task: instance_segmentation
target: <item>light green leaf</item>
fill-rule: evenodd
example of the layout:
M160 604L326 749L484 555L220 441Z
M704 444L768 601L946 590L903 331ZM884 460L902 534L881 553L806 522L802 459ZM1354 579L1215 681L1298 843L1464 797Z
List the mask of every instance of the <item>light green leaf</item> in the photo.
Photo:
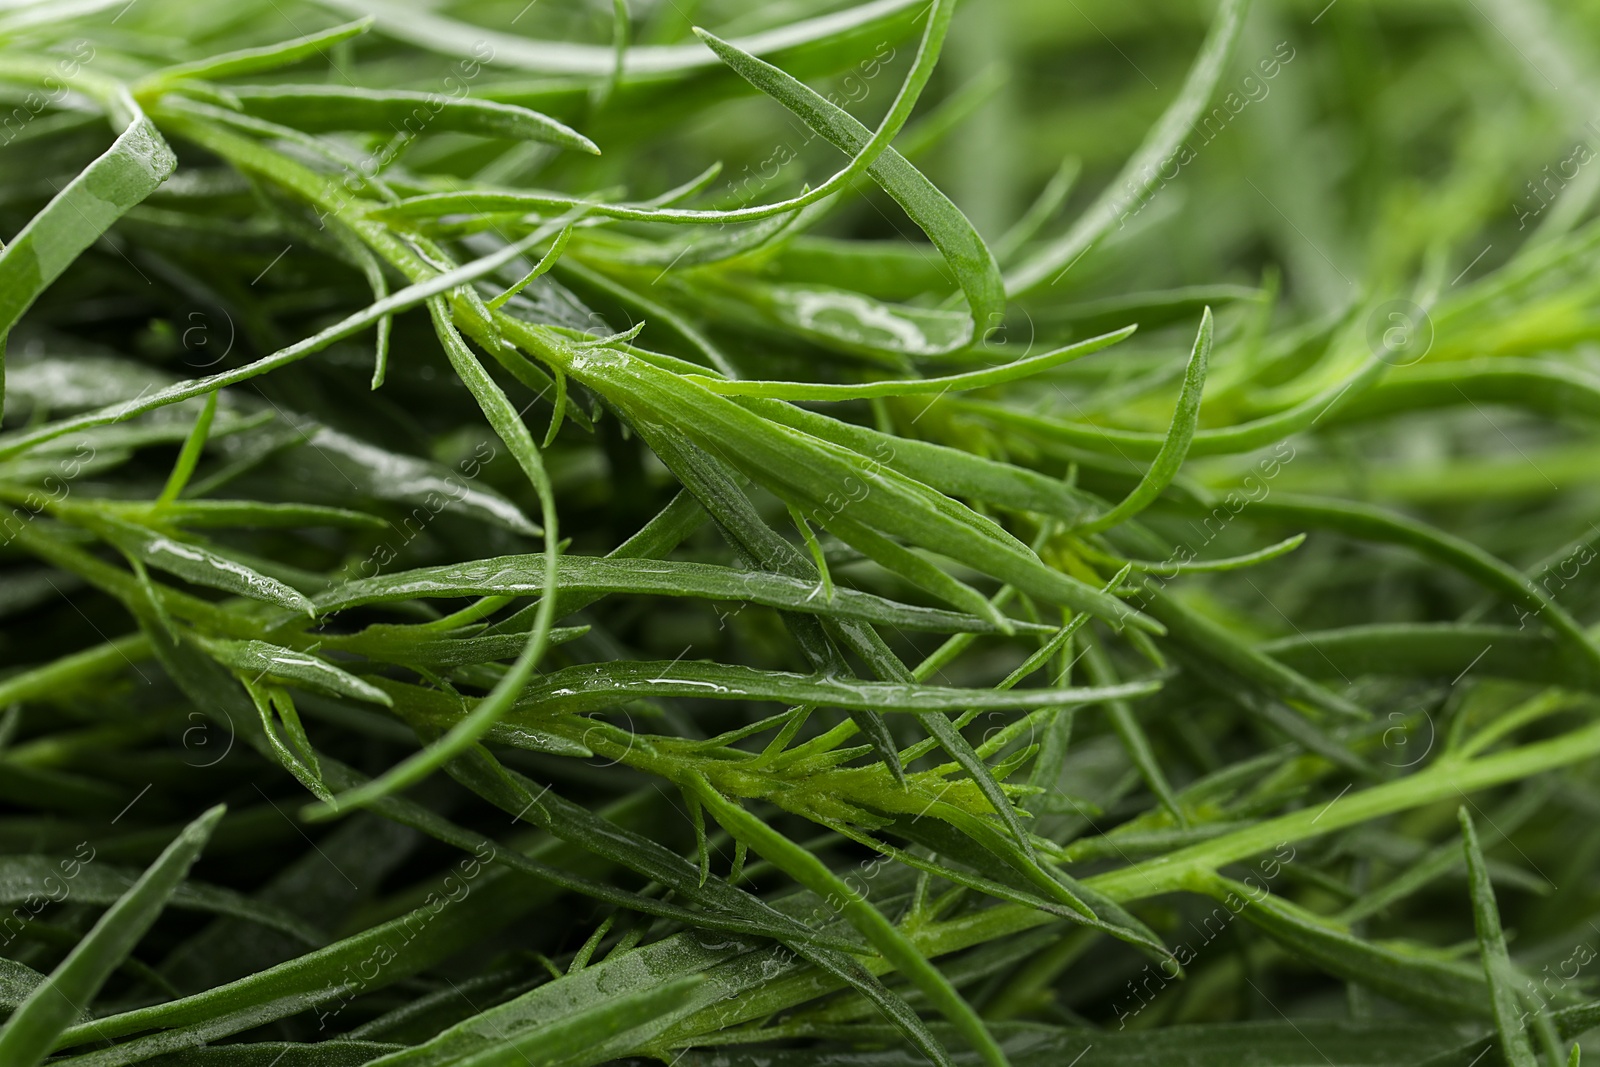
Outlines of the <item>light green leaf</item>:
M1109 529L1136 515L1156 499L1171 482L1186 458L1196 430L1212 344L1213 326L1211 311L1208 306L1203 312L1200 326L1186 370L1169 431L1160 451L1134 490L1111 510L1079 526L1078 532L1091 533Z
M252 678L270 677L319 692L388 706L392 702L386 692L314 655L258 640L237 641L202 637L195 639L208 654L240 675Z
M182 79L215 79L272 70L324 54L329 47L365 33L373 23L372 16L367 16L354 21L271 45L235 51L161 69L137 88L140 93L159 92L173 82Z
M934 394L992 387L1019 380L1104 349L1131 336L1137 327L1129 327L989 369L933 378L867 382L858 384L820 384L797 382L704 379L698 382L711 391L722 395L759 397L795 401L857 400L875 397ZM1201 328L1209 352L1209 312ZM1172 466L1174 470L1182 462L1180 456ZM1203 381L1204 361L1199 375Z
M238 100L245 114L310 132L342 130L406 131L417 135L425 131L446 131L517 140L545 142L596 155L601 150L588 138L556 120L526 108L463 96L459 98L440 93L393 89L377 90L335 85L272 85L268 86L230 86L228 91Z
M4 404L4 341L23 313L52 282L125 213L152 193L174 170L177 160L155 127L126 96L118 104L125 127L110 148L55 195L0 252L0 411Z

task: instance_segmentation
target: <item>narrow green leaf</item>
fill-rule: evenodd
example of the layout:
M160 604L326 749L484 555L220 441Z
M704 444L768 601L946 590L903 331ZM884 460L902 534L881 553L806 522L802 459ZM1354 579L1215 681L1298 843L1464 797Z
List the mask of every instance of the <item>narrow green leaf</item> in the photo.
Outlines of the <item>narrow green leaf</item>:
M550 270L564 253L574 228L569 224L559 232L551 247L529 272L503 291L486 302L486 307L491 310L498 309L529 284Z
M1120 683L1113 686L1000 690L951 688L920 684L812 676L694 660L673 661L612 661L602 665L582 664L554 671L527 688L518 701L519 714L537 715L542 710L576 713L614 706L642 697L686 696L720 700L760 700L895 712L953 711L1011 708L1019 710L1141 697L1157 691L1158 681Z
M74 506L66 516L86 526L135 559L195 584L222 590L255 600L278 605L308 615L314 610L311 600L291 586L228 557L219 551L188 540L180 540L88 508Z
M217 393L209 394L190 434L186 439L171 473L156 501L157 506L167 505L175 501L190 479L209 435L217 404Z
M112 145L52 198L0 252L0 412L4 404L4 341L20 317L37 298L73 261L130 209L150 195L174 170L177 160L154 125L125 94L116 104L117 116L125 126Z
M1134 490L1111 510L1079 526L1078 532L1091 533L1109 529L1136 515L1156 499L1171 482L1186 458L1197 427L1213 336L1213 319L1208 306L1203 312L1200 326L1187 367L1168 433L1160 451Z
M774 938L834 978L857 991L934 1063L948 1067L949 1059L937 1041L932 1040L916 1013L850 956L840 954L840 948L853 952L856 947L807 927L727 881L703 873L676 854L645 837L622 830L545 788L534 792L530 781L500 767L492 758L478 751L448 765L451 774L490 802L581 847L591 850L673 889L677 894L716 913L711 929L744 929ZM707 918L696 918L693 925L707 926Z
M1163 578L1192 573L1222 573L1245 568L1276 559L1297 549L1306 540L1306 535L1302 533L1255 551L1234 556L1211 559L1179 561L1176 557L1165 561L1129 559L1087 551L1089 557L1110 565L1127 566L1138 573L1152 573Z
M1187 814L1155 756L1148 738L1129 704L1121 699L1106 702L1108 718L1125 751L1147 785L1181 828L1189 825ZM1102 686L1114 685L1118 680L1114 668L1098 642L1091 640L1085 646L1083 656L1086 673L1094 684Z
M886 465L930 487L953 496L970 498L1017 510L1037 512L1075 522L1091 510L1105 506L1097 498L1030 469L998 461L931 442L899 437L841 421L788 403L750 399L742 403L766 418L881 461Z
M265 374L310 355L385 318L424 303L443 293L490 273L523 253L543 235L536 232L491 254L402 289L331 326L252 363L203 378L190 379L149 393L141 398L0 437L0 459L10 457L43 443L76 431L122 421ZM16 241L0 254L0 278L4 277L4 258L18 248Z
M1144 608L1166 625L1173 640L1189 645L1204 657L1286 699L1303 702L1335 716L1350 719L1367 719L1370 713L1273 658L1244 644L1224 627L1189 607L1171 593L1146 585Z
M185 528L248 527L265 528L333 526L363 528L384 528L388 525L381 519L368 513L341 508L306 504L261 502L250 500L175 500L159 505L159 510L143 505L116 505L109 502L103 505L114 514L121 514L143 525L153 526L162 523Z
M324 426L317 428L303 444L319 466L332 465L347 482L340 486L341 493L353 486L357 495L411 506L408 518L419 522L419 508L427 517L451 508L524 536L537 536L541 529L514 503L479 477L484 467L496 457L497 450L486 442L475 447L472 456L461 461L454 467L383 448ZM384 544L358 567L358 574L374 573L392 559L392 551Z
M258 640L239 641L200 637L195 640L208 654L239 674L249 678L271 677L315 691L388 706L393 702L386 692L316 656Z
M137 880L141 871L99 859L83 860L80 852L77 859L64 859L42 855L0 855L0 904L16 905L34 898L54 899L59 897L93 905L113 905ZM283 909L251 899L224 887L189 881L176 886L168 902L171 907L238 918L260 926L284 932L303 943L317 945L327 940L318 930Z
M228 87L246 114L309 132L364 130L446 131L517 140L542 142L597 155L600 150L591 140L560 122L527 108L463 96L395 89L378 90L338 85L274 85Z
M669 1018L706 979L693 973L619 998L603 1000L545 1027L496 1042L454 1061L461 1067L559 1067L587 1061L587 1054L599 1039L609 1039L665 1017ZM372 1067L399 1067L417 1061L408 1051L374 1061ZM468 1020L474 1028L478 1020Z
M500 438L510 450L540 498L545 541L543 587L545 591L523 649L509 670L497 681L489 694L450 727L442 737L370 782L340 795L331 803L324 802L305 809L309 819L325 819L415 784L475 744L514 704L546 650L557 600L559 545L553 493L538 448L515 409L454 328L442 297L428 303L436 333L453 367L465 383Z
M1226 0L1216 15L1211 28L1179 92L1137 150L1092 205L1064 235L1028 257L1009 272L1004 283L1009 296L1019 296L1055 281L1116 225L1120 225L1143 201L1169 159L1175 155L1214 93L1243 26L1249 0Z
M697 911L594 880L497 844L446 819L422 805L392 795L373 802L373 811L461 850L561 888L581 893L598 901L701 928L751 936L783 936L793 940L845 952L856 947L848 941L807 930L750 896L738 905ZM564 840L609 859L630 860L635 868L650 869L651 862L665 860L667 870L679 857L646 838L574 805L561 805L555 817L540 820L547 810L534 811L533 802L548 801L552 807L561 801L547 791L535 793L517 789L518 807L509 814L536 815L530 822L546 824ZM355 788L370 779L324 755L330 783L340 789ZM492 802L509 794L485 786L492 779L465 771L453 764L451 773ZM573 810L583 811L582 819L567 818ZM592 822L595 832L585 832L585 822Z
M1240 454L1267 447L1284 447L1289 436L1317 427L1370 390L1391 369L1389 364L1376 356L1369 356L1346 377L1302 401L1277 412L1231 426L1196 430L1188 447L1189 456ZM1118 429L1029 414L981 400L952 400L954 407L1038 437L1128 459L1154 459L1166 444L1166 434Z
M326 802L332 798L323 780L315 755L300 723L292 702L287 693L276 686L262 687L255 680L240 676L260 715L262 730L280 764L321 801ZM290 743L286 743L279 731L289 734Z
M1260 650L1286 666L1315 678L1353 677L1363 673L1454 680L1468 671L1475 675L1519 680L1540 685L1557 684L1574 689L1600 693L1600 674L1565 642L1556 642L1547 634L1514 627L1438 623L1434 624L1374 624L1300 634L1261 645Z
M323 54L333 45L363 34L372 26L373 17L367 17L271 45L234 51L161 69L137 88L140 93L157 92L178 79L215 79L272 70Z
M994 632L999 628L989 619L909 605L839 586L829 601L816 579L808 581L767 570L745 570L672 560L613 559L572 555L560 557L555 580L563 594L582 594L591 599L610 594L678 596L754 603L790 611L852 618L914 630ZM315 602L320 614L357 606L421 598L440 598L494 594L541 596L545 589L544 561L539 555L493 557L469 563L418 569L351 581L320 594ZM1027 623L1013 623L1017 628L1030 629Z
M824 446L816 439L775 428L735 402L689 385L676 375L616 351L602 357L572 351L547 334L506 317L498 324L521 344L567 367L568 372L618 403L637 426L660 422L658 411L678 411L684 431L704 448L717 453L826 528L860 530L882 554L891 554L915 571L919 565L882 543L894 536L957 560L1048 601L1152 631L1161 631L1161 625L1115 598L1049 567L996 523L884 465L882 460Z
M754 850L828 902L830 906L854 925L890 963L915 985L991 1067L1006 1067L1008 1060L981 1019L916 946L855 888L843 881L821 861L736 804L724 798L698 774L687 782L718 822Z
M1600 379L1585 371L1556 361L1533 358L1508 359L1494 357L1437 363L1426 361L1401 369L1329 421L1348 424L1412 412L1474 404L1513 405L1554 417L1579 415L1590 418L1600 416Z
M1462 832L1476 932L1495 1025L1502 1051L1509 1067L1537 1067L1537 1062L1529 1036L1522 1023L1524 1016L1517 990L1518 978L1508 953L1492 884L1472 819L1464 805L1458 808L1458 819Z
M958 869L870 837L847 826L833 826L836 832L908 866L933 874L950 882L1010 902L1041 910L1071 922L1089 925L1124 940L1136 941L1142 945L1159 947L1159 941L1132 930L1106 922L1092 912L1087 917L1082 911L1053 899L971 871Z
M1220 903L1210 920L1225 923L1237 914L1299 957L1338 977L1364 985L1392 999L1447 1016L1486 1017L1490 1000L1480 974L1468 966L1410 945L1366 941L1285 900L1265 886L1249 885L1211 874L1194 878L1194 887Z
M936 564L865 525L835 513L822 523L839 538L882 566L969 614L983 618L1002 633L1013 632L1008 620L993 607L986 596L968 584L952 576Z
M803 557L764 521L744 491L738 473L692 443L683 434L655 426L644 432L645 439L685 486L685 493L697 498L749 569L783 574L812 587L806 602L814 601L821 573L807 565ZM782 615L784 625L799 645L802 654L815 671L845 678L854 673L819 619L797 612ZM898 784L904 785L904 773L897 754L897 745L883 717L872 709L847 709L851 719L869 741ZM810 710L801 710L792 721L797 729Z
M1416 519L1362 502L1275 493L1271 499L1262 501L1258 515L1334 530L1366 540L1403 545L1449 566L1518 604L1524 623L1529 616L1541 619L1600 669L1600 647L1580 623L1545 590L1516 569L1468 541Z
M699 382L713 392L723 395L749 396L796 401L856 400L877 397L935 394L992 387L1026 378L1109 347L1131 336L1138 327L1129 326L1122 329L993 368L940 377L845 384L704 379ZM1210 349L1209 310L1201 328ZM1183 459L1180 455L1171 465L1174 471ZM1200 376L1204 379L1203 357Z
M33 1067L43 1061L69 1023L85 1014L107 976L124 960L154 922L204 846L226 809L220 804L189 824L155 861L100 919L42 985L38 985L0 1030L0 1059L10 1067Z
M860 174L869 170L880 158L908 120L936 65L955 9L954 0L934 0L927 8L925 29L915 57L904 82L876 130L860 146L842 150L854 152L847 166L795 199L782 202L782 209L797 209L822 200L849 185ZM696 26L694 33L728 66L746 80L790 110L818 132L828 135L812 118L828 106L822 97L778 68ZM757 210L768 212L779 210L780 205L769 205ZM746 210L734 213L742 217L755 217Z

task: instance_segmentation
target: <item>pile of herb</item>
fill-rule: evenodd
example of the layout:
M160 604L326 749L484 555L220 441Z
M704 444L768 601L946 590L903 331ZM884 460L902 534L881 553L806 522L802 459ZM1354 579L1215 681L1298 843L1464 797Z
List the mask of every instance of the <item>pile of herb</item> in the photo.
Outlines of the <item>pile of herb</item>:
M576 1067L620 1061L719 1066L1577 1064L1580 1036L1598 1024L1600 653L1594 630L1600 337L1593 13L1504 0L1396 5L875 0L864 3L308 0L6 0L0 4L0 665L0 1066Z

